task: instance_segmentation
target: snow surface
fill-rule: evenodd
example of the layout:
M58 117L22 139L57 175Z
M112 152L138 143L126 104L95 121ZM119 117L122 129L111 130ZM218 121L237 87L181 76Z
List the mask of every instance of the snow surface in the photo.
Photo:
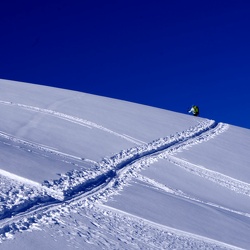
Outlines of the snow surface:
M249 148L250 134L249 130L212 120L103 97L61 89L5 80L0 80L0 151L0 180L1 184L0 197L0 250L35 249L191 249L250 249L250 161Z

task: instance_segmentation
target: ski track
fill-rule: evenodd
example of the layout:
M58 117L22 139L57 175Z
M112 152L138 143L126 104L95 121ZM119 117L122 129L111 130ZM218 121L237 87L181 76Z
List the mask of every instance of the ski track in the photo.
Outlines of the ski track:
M138 174L140 170L160 159L166 159L188 171L238 192L249 195L249 185L224 175L195 165L172 156L182 150L213 138L226 130L230 126L222 123L218 124L211 120L206 120L187 130L146 144L129 136L118 134L94 123L54 111L18 104L0 101L0 104L12 105L51 115L74 122L101 129L142 145L130 149L124 150L110 158L104 158L100 163L96 164L96 171L90 171L81 169L72 171L62 175L58 180L46 181L42 184L30 182L5 171L0 173L0 180L3 185L11 190L2 190L0 197L6 197L1 199L0 222L0 242L12 238L15 233L38 228L42 224L47 226L64 223L62 218L68 213L81 209L82 216L86 216L92 219L92 224L98 226L103 232L107 232L113 237L117 237L115 232L119 230L121 239L126 248L130 245L132 249L153 249L176 248L184 246L188 249L196 248L205 249L238 249L239 248L199 236L169 228L123 212L106 207L102 204L110 197L120 192L129 182L134 177L172 194L195 202L204 204L249 217L249 214L244 213L199 200L189 196L180 191L173 190ZM35 148L47 153L52 153L71 160L80 160L79 157L66 154L40 144L34 143L0 132L0 137L24 145ZM89 232L87 243L99 244L105 248L117 249L117 241L109 242L104 238L93 228L88 228ZM127 226L120 226L127 222ZM98 215L96 222L94 217ZM143 235L138 235L143 231ZM150 243L154 239L154 244Z
M147 247L149 245L148 249L156 249L154 248L161 249L171 249L171 245L175 249L235 249L242 249L237 247L208 238L173 228L156 223L145 219L138 216L132 215L118 209L101 204L95 208L98 211L104 213L110 213L112 214L111 218L115 217L113 218L120 220L125 221L129 219L136 224L134 227L138 227L138 224L143 224L142 230L145 226L151 228L144 231L148 237L150 238L144 237L138 237L143 238L144 244L145 242ZM152 230L157 234L165 234L161 240L160 245L158 242L152 246L150 246L152 238L151 232ZM151 234L147 235L147 231ZM121 222L116 224L120 225Z
M201 166L196 165L181 159L177 158L173 156L166 156L165 158L170 162L182 168L191 173L207 179L233 191L237 193L243 194L249 196L250 196L250 184L233 178L215 171L210 170L205 168Z
M175 190L162 184L157 182L154 180L139 174L138 173L137 178L138 180L142 181L142 182L151 186L157 189L159 189L165 192L185 199L189 201L196 202L196 203L209 206L233 213L250 218L250 214L235 210L213 203L200 200L187 194L186 194L180 190Z
M121 138L138 145L142 143L140 141L129 136L120 134L116 132L102 126L90 121L77 117L66 114L48 109L41 108L28 105L10 102L6 101L1 101L0 99L0 104L5 105L13 106L31 111L53 116L57 118L65 120L72 123L78 124L78 125L86 127L90 129L94 128L99 129L105 132L107 132Z
M51 147L46 146L38 143L28 141L28 140L21 139L17 137L13 136L2 131L0 131L0 137L1 137L9 141L15 142L19 144L20 145L36 149L49 153L61 156L62 157L68 158L81 161L82 159L83 158L79 157L61 152Z

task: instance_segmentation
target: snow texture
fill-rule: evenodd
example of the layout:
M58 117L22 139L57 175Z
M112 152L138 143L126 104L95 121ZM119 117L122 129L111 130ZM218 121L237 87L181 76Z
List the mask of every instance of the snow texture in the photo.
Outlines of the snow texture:
M0 80L0 114L3 121L0 125L0 180L1 184L0 197L0 245L1 249L84 249L250 249L250 183L249 130L206 119L98 96L88 94L18 82Z

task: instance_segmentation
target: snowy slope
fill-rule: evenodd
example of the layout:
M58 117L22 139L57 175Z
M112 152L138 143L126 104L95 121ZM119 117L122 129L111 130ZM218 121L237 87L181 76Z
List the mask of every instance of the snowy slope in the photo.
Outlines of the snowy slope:
M2 118L0 125L0 179L1 183L0 198L0 245L1 249L167 249L250 249L250 165L249 146L250 134L249 130L206 119L113 99L60 89L4 80L0 80L0 114Z

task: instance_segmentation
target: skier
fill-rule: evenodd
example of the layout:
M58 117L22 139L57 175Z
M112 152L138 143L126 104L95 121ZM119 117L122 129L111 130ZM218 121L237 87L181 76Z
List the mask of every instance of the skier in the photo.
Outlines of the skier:
M191 109L187 112L192 113L193 113L194 116L198 116L199 114L199 107L195 105L192 105Z

